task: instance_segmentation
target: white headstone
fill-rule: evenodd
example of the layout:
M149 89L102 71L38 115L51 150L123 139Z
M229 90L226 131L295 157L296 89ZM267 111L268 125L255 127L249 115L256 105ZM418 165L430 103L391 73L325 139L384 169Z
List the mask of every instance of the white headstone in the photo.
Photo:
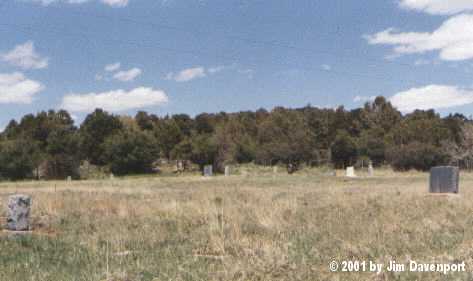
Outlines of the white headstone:
M178 172L184 171L184 168L183 161L177 161L177 163L176 167Z
M374 169L372 164L370 163L368 167L368 176L370 176L370 177L374 175Z
M231 172L231 167L227 165L226 167L225 165L225 176L230 176Z
M72 180L71 176L68 176L67 179L67 181L72 181Z
M353 166L349 166L351 167L347 167L346 170L346 177L352 177L352 178L356 177L355 170Z
M114 180L114 174L112 174L114 173L110 174L110 180Z
M23 195L17 194L19 195L14 195L10 196L8 200L7 221L7 229L14 231L24 231L29 230L30 226L29 218L31 205L31 197L27 195Z

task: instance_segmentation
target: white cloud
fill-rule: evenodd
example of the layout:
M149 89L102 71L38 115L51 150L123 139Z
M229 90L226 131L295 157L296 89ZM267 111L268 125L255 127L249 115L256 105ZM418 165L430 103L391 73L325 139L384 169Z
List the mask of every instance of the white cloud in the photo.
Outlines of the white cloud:
M333 68L331 66L327 64L323 64L322 66L321 64L321 68L324 70L329 71Z
M0 103L5 104L28 104L32 103L34 95L44 89L44 86L39 82L32 80L27 79L23 74L18 72L16 72L9 74L0 74Z
M172 72L167 74L165 78L165 79L170 80L174 80L177 82L185 82L200 78L206 77L206 71L204 67L193 67L195 68L191 68L185 69L176 74L172 73Z
M383 31L372 35L365 36L369 43L373 45L390 45L395 46L393 50L395 55L410 54L421 54L433 51L438 51L440 59L448 61L457 61L473 59L473 15L469 14L461 14L453 17L447 20L436 30L432 32L399 32L392 28Z
M360 96L358 95L354 97L353 101L357 103L362 102L374 101L376 97L377 96Z
M437 85L434 84L419 88L413 88L396 94L390 98L391 103L403 112L409 112L418 109L424 110L431 109L438 109L447 108L465 105L473 103L473 89L463 89L455 86Z
M435 15L448 15L455 14L467 11L473 11L473 0L401 0L399 3L400 7L407 9L412 10L420 11Z
M63 99L60 107L73 112L88 112L93 110L96 108L101 108L108 111L116 112L153 106L157 106L165 104L168 102L168 98L165 92L144 87L140 87L129 91L120 90L122 89L107 92L99 93L75 94L68 94Z
M129 1L127 0L101 0L101 2L110 6L115 7L124 7L128 5Z
M120 61L115 63L109 64L104 67L104 70L108 72L112 72L117 70L120 69L121 65Z
M46 6L50 5L54 3L78 4L81 4L86 3L91 1L89 0L29 0L30 2L34 2L39 3L44 6ZM129 4L129 0L100 0L102 3L112 7L125 7Z
M36 52L33 41L27 41L26 43L19 45L15 46L13 50L1 55L2 59L7 62L15 66L25 69L40 69L48 67L48 59L41 56Z
M223 71L225 68L225 66L214 66L216 67L212 67L208 68L208 72L211 74L217 73Z
M124 82L132 81L140 75L141 75L142 71L141 69L137 68L133 68L127 71L121 71L114 74L113 77L115 79Z
M416 66L420 66L432 64L431 63L429 60L421 59L419 59L415 61L414 64Z

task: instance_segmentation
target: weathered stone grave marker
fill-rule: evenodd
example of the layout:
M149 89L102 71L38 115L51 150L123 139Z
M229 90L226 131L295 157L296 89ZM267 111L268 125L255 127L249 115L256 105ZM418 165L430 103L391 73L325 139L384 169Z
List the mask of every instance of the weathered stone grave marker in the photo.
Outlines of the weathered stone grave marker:
M356 177L355 170L353 166L349 166L351 167L347 167L346 170L346 177L350 177L352 178Z
M13 195L9 197L8 202L7 209L8 207L7 214L7 229L14 231L25 231L29 230L30 226L29 219L31 204L31 197L27 195L17 194L18 195Z
M225 176L230 176L231 172L231 167L227 165L226 167L225 165Z
M431 168L430 174L430 178L429 193L459 193L459 171L458 167L450 166L439 166Z
M370 163L368 167L368 176L372 177L373 175L374 177L374 169L372 163Z
M68 176L67 179L68 182L72 181L72 177L70 176Z
M213 166L211 165L207 165L203 167L205 168L204 169L203 174L205 177L209 177L213 176Z
M110 176L110 180L114 180L115 178L113 173L111 173Z

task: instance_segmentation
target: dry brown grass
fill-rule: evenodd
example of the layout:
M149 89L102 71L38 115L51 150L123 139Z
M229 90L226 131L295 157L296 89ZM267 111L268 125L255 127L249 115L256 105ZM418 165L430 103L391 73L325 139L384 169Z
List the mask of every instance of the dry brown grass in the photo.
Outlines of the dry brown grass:
M413 259L426 262L446 262L465 261L469 272L473 267L473 193L469 187L473 182L473 175L462 173L460 196L427 196L428 176L422 173L397 173L382 170L373 178L346 179L341 176L336 178L324 176L318 170L308 170L292 176L282 173L274 175L266 171L248 172L239 176L207 178L196 176L130 178L98 181L0 183L0 208L4 210L7 196L15 192L33 195L33 233L22 237L7 238L7 233L0 234L0 280L43 280L47 281L70 280L471 280L471 273L444 275L436 273L384 273L377 275L370 273L332 273L327 269L331 260L369 260L385 263L392 258L401 263Z

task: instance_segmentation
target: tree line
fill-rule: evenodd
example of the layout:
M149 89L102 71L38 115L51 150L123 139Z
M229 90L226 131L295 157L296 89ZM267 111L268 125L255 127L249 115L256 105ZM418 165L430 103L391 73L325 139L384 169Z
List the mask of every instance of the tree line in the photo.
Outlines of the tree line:
M199 114L193 118L185 114L179 114L161 117L141 111L133 117L115 115L98 108L88 115L79 127L75 126L70 114L63 110L42 112L26 115L18 121L12 119L0 136L0 178L14 180L43 177L52 178L79 177L79 167L85 162L108 170L117 175L152 173L158 159L191 161L201 167L212 164L217 171L222 171L225 165L251 162L264 165L285 164L294 171L302 165L332 165L339 168L355 164L361 160L370 160L375 165L390 165L397 170L419 169L426 170L433 166L473 160L473 122L462 114L451 114L443 118L433 110L419 110L403 115L382 96L360 108L347 110L342 106L335 109L319 108L310 106L294 109L278 107L270 111L263 109L233 113Z

